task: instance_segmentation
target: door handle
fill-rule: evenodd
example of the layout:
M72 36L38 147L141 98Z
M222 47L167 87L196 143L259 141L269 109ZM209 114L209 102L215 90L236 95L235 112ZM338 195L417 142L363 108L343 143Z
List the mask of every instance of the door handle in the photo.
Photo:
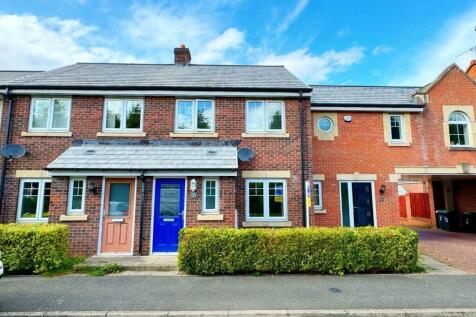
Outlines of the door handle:
M111 221L116 223L120 223L124 222L124 218L114 218L112 219L111 220Z
M164 217L163 222L174 222L174 218L165 218Z

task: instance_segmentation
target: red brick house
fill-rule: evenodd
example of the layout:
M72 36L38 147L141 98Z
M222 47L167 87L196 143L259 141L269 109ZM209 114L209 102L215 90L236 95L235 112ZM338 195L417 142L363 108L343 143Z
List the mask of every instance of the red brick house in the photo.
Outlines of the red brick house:
M459 212L476 211L476 151L476 129L474 113L476 103L475 62L472 62L466 73L455 65L449 66L431 83L424 87L317 86L313 86L313 95L311 100L313 117L313 176L316 201L311 224L328 226L391 225L400 224L398 188L429 193L429 206L426 218L412 218L411 224L435 225L435 210L442 209Z
M471 194L476 188L475 122L474 109L476 101L475 62L465 72L452 64L435 81L424 87L340 86L307 86L282 66L194 65L187 47L175 48L175 64L77 64L45 72L20 74L0 73L0 87L3 91L2 128L2 145L21 145L26 154L18 158L3 159L0 222L43 222L68 224L71 230L71 247L75 254L153 254L176 251L179 230L185 226L267 227L400 225L399 190L420 190L428 193L431 217L425 223L435 224L434 209L441 208L463 212L476 210L476 201Z
M306 219L305 181L311 180L311 159L312 151L310 97L312 89L281 66L192 65L188 47L175 48L175 63L166 65L150 64L76 64L3 82L4 103L2 119L3 143L21 145L27 151L23 157L5 160L5 174L0 216L1 222L43 222L68 224L71 230L71 247L75 254L150 254L176 251L179 229L185 226L273 227L304 226Z

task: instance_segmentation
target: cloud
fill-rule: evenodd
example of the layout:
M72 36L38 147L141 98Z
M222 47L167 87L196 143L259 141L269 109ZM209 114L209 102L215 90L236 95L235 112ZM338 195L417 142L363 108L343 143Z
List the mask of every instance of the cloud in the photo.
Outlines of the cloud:
M265 57L258 63L268 65L285 65L287 68L301 79L311 83L318 83L327 79L331 73L344 71L353 65L361 61L364 56L365 49L363 47L355 46L342 51L329 50L319 55L314 55L306 49L299 49L286 54L280 55L270 54Z
M407 61L410 67L405 73L397 75L390 84L413 85L424 85L434 80L439 73L446 67L452 63L457 63L465 70L470 60L475 58L475 54L470 52L460 55L474 45L475 36L474 27L476 12L476 5L466 10L462 14L454 17L446 21L434 37L428 42L419 47L416 47L414 56Z
M389 46L383 45L377 45L372 51L372 55L376 56L390 53L391 52L395 49Z
M279 33L286 31L288 28L294 21L302 12L308 4L309 0L298 0L296 5L293 10L286 15L280 25L278 26L277 31Z
M40 19L33 15L0 15L0 50L2 54L0 61L0 69L51 69L80 61L87 62L93 62L136 61L133 56L121 53L109 48L95 45L89 41L94 35L95 27L83 25L78 20L62 19L56 17Z
M172 62L171 49L180 44L186 44L192 51L192 63L219 63L236 61L235 55L237 51L245 42L245 32L233 27L225 28L218 22L212 11L207 12L200 8L184 8L174 4L167 5L148 6L132 6L132 18L122 24L128 38L146 50L147 54L157 62Z
M341 37L342 37L346 36L350 34L350 29L348 28L341 28L343 29L339 29L337 32L337 35Z

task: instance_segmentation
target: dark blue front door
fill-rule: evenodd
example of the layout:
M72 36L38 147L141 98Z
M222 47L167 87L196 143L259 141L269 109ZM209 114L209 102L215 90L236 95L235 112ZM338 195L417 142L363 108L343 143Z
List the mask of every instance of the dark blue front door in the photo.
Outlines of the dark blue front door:
M367 226L374 226L373 211L371 183L361 183L357 182L352 184L352 191L354 211L354 227Z
M178 248L178 240L179 232L183 227L184 196L185 192L185 179L156 179L155 190L154 219L154 225L153 244L152 248L153 252L176 252Z

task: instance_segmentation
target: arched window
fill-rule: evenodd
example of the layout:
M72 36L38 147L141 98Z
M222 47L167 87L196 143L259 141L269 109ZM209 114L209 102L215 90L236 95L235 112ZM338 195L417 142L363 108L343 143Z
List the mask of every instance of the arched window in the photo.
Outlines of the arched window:
M469 121L467 116L462 112L456 111L451 113L448 120L450 144L453 146L469 146Z

